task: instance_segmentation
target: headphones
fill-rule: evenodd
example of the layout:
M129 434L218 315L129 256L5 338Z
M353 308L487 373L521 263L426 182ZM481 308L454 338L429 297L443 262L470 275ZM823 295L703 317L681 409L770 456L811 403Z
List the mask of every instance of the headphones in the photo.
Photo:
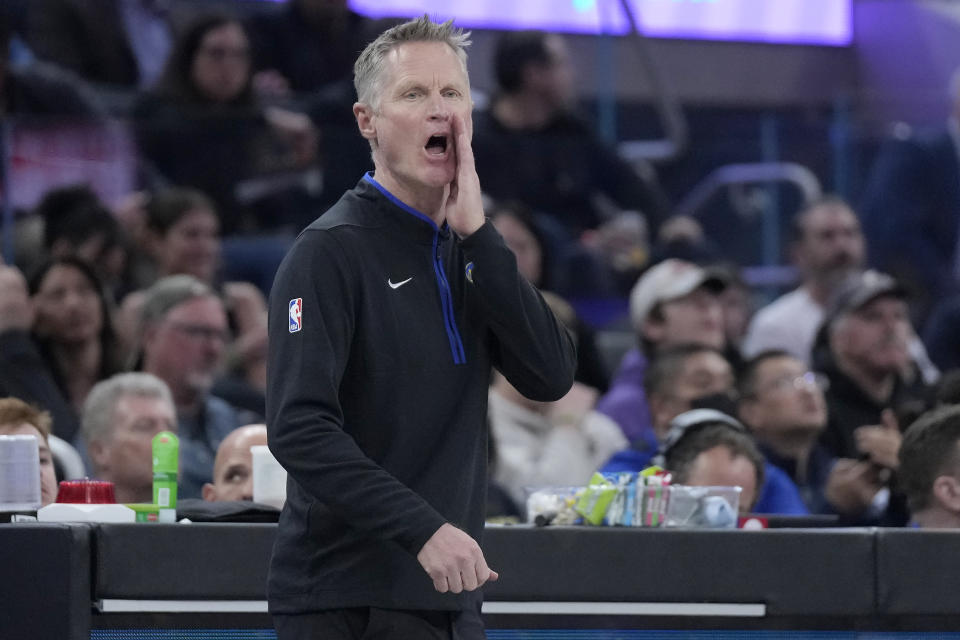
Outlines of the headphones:
M700 408L684 412L675 417L670 423L669 431L663 439L656 453L651 460L651 464L664 467L666 458L669 453L684 437L700 428L714 424L722 424L744 434L748 433L746 427L739 421L723 412L713 409Z

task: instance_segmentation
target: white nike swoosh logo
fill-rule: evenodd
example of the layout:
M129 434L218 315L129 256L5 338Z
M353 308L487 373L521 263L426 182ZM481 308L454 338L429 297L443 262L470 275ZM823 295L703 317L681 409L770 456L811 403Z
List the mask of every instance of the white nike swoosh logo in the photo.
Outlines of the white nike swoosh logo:
M394 283L388 278L388 284L392 289L396 289L402 286L412 280L412 277L411 277L400 282Z

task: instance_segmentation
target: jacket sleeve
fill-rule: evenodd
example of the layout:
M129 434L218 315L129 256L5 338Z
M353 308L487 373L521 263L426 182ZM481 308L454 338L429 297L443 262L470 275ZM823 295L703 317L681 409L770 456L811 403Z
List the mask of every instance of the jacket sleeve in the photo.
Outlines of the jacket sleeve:
M528 398L539 401L554 401L564 396L571 388L576 367L576 347L570 332L561 324L538 291L519 274L515 257L491 223L487 221L479 230L460 241L471 275L468 287L472 286L491 333L492 358L495 366L515 388Z
M415 555L432 534L447 521L426 501L369 458L345 430L338 391L350 354L356 324L354 295L356 275L335 238L327 231L309 230L302 235L280 267L271 294L269 315L268 386L266 397L269 448L291 476L311 497L322 503L363 535L396 541ZM300 300L299 328L291 319L290 306Z

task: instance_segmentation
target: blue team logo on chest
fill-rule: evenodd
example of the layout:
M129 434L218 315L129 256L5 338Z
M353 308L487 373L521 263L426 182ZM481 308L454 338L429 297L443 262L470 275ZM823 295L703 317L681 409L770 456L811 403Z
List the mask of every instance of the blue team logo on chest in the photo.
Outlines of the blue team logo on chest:
M465 274L467 281L473 284L474 263L472 262L467 263L465 267Z

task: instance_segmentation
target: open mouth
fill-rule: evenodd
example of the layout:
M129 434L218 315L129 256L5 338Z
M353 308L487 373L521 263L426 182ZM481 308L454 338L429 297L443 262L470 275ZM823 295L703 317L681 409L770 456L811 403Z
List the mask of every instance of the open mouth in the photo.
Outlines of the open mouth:
M442 155L446 152L448 144L447 135L434 135L429 138L425 146L427 153L431 155Z

